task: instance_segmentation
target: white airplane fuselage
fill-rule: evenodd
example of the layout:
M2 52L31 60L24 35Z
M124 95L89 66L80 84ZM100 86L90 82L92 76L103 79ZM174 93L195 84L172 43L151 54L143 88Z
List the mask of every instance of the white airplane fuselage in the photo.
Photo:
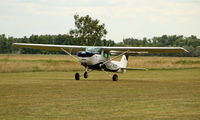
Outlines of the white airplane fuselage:
M84 64L89 65L87 66L92 66L97 64L102 63L108 60L100 54L94 54L93 56L89 57L79 57L81 63Z
M126 71L122 68L126 68L128 60L127 62L125 55L123 56L121 61L109 61L109 57L104 57L104 53L100 53L102 54L94 54L91 56L84 56L80 57L79 55L79 59L81 64L82 65L86 68L94 70L102 70L116 72L124 72ZM87 52L84 52L86 51L82 52L83 54Z

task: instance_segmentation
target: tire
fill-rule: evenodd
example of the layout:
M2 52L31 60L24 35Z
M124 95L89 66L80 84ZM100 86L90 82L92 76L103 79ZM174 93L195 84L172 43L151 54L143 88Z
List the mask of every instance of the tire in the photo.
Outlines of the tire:
M118 75L116 74L114 74L112 78L113 81L118 81Z
M88 77L88 72L85 72L84 74L84 78L87 79Z
M80 80L80 74L79 73L75 73L75 80Z

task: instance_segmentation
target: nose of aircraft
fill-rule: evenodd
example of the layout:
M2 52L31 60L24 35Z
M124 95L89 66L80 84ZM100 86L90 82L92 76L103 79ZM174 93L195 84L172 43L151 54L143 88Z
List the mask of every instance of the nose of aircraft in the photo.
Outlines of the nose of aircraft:
M94 54L90 52L84 51L80 51L82 52L78 52L77 55L80 59L81 64L85 66L93 64L91 62L91 58Z

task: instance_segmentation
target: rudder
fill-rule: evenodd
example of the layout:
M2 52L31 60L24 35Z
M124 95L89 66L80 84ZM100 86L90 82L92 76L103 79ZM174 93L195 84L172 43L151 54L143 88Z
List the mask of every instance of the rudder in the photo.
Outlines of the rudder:
M122 66L122 68L126 68L128 63L128 57L129 56L123 55L120 62Z

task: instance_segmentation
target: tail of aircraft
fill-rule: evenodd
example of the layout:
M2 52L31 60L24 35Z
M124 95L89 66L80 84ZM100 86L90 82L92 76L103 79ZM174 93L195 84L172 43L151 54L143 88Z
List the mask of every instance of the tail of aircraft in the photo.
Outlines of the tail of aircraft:
M120 69L119 68L117 72L121 72L122 73L126 72L126 70L148 70L145 68L131 68L127 67L128 63L128 56L126 55L122 55L122 57L120 61L112 61L113 64L117 65ZM114 67L113 69L115 69Z
M128 64L128 56L124 55L123 55L120 62L121 63L121 67L124 68L126 68Z
M147 70L149 69L143 68L131 68L127 67L128 63L128 56L124 55L123 55L120 62L121 66L121 70L120 68L119 72L126 72L126 70Z

